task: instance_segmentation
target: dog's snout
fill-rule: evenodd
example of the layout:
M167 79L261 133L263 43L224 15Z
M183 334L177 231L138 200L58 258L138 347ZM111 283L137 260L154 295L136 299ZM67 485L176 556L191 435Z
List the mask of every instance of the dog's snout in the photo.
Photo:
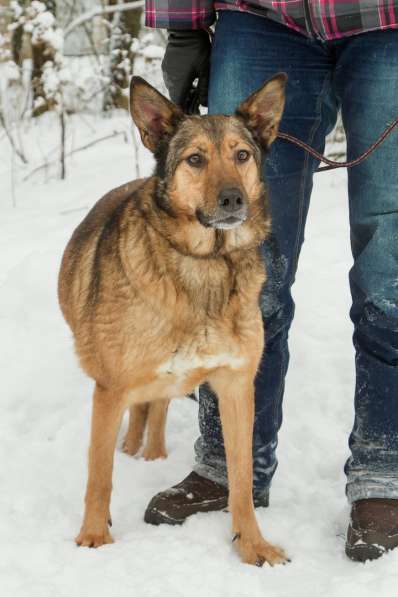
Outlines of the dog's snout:
M225 188L219 193L218 202L218 206L224 211L232 214L242 209L245 203L242 193L238 188Z

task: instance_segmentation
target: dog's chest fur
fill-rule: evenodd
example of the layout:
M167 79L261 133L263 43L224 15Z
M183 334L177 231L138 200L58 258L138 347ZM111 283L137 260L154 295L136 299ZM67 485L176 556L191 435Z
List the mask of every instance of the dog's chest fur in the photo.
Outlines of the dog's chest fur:
M245 358L237 356L232 353L218 353L213 355L209 354L207 355L196 352L191 352L185 347L183 347L172 355L173 356L157 368L156 372L161 375L163 374L174 375L179 378L183 378L194 369L205 369L210 370L221 367L228 367L232 369L237 369L243 366L245 362Z
M239 313L235 312L235 319L233 323L228 319L228 315L215 317L206 313L201 317L187 318L185 325L180 318L181 332L176 331L170 336L166 336L160 340L169 350L163 354L161 361L156 367L155 373L159 376L173 376L177 379L184 380L193 372L200 369L209 371L222 367L227 367L233 369L238 369L244 366L246 360L241 347L245 340L244 335L244 329L240 329ZM174 344L169 344L171 339Z
M253 263L237 264L227 263L224 259L210 260L197 260L184 257L175 266L176 270L165 275L160 270L147 268L147 275L139 279L140 284L136 293L133 287L131 297L122 299L114 310L118 315L118 325L114 327L107 322L104 328L104 341L102 345L108 355L113 354L112 362L119 364L117 374L119 381L123 378L127 387L132 379L138 382L140 399L146 394L169 398L187 393L208 374L219 368L244 369L248 361L248 354L261 336L261 320L257 303L257 297L263 278L263 268L256 277L251 270ZM136 371L144 372L142 379L137 379ZM99 312L96 320L103 321Z
M153 373L159 382L166 384L167 391L175 395L186 393L206 374L220 368L236 370L244 369L248 362L248 349L258 342L257 338L261 331L261 321L256 303L256 297L263 278L258 278L256 291L249 283L246 287L247 294L242 292L241 284L246 285L246 273L240 275L235 266L228 265L223 261L217 264L204 262L184 263L185 276L180 272L179 278L183 287L178 290L179 300L174 313L174 322L171 333L159 336L159 342L168 349L163 354Z
M241 337L232 331L229 326L213 324L208 326L199 324L191 327L191 334L174 334L170 337L158 337L159 346L151 366L150 382L145 389L141 386L139 391L142 395L143 390L149 394L155 393L161 397L170 398L187 394L199 383L214 371L220 368L225 368L235 370L243 370L247 364L248 360L247 352L242 345Z
M191 352L187 347L183 346L167 360L157 367L155 374L157 377L157 382L164 386L165 396L171 398L189 393L198 382L203 379L205 373L209 374L213 371L220 368L236 369L243 369L247 358L231 353L227 353L205 354L198 351Z

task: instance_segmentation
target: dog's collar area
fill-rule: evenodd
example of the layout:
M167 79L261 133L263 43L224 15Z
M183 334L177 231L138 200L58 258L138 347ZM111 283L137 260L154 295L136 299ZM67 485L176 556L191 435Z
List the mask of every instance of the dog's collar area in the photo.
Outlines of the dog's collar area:
M156 227L148 219L148 222L164 240L174 250L180 255L184 257L188 257L194 259L201 260L212 259L222 257L219 253L219 250L222 244L218 238L219 234L218 235L219 231L215 230L216 238L214 249L208 253L204 254L200 254L194 253L184 249L182 246L175 242L168 236L162 232L162 230Z

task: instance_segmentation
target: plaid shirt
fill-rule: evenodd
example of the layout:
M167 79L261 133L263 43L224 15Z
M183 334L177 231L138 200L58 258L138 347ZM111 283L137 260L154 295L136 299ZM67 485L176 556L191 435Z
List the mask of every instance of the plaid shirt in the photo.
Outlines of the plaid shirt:
M148 27L177 29L195 29L209 27L215 20L215 10L234 10L245 11L267 17L285 25L305 35L325 40L335 39L368 31L385 29L398 28L398 0L252 0L248 2L241 0L146 0L146 23Z

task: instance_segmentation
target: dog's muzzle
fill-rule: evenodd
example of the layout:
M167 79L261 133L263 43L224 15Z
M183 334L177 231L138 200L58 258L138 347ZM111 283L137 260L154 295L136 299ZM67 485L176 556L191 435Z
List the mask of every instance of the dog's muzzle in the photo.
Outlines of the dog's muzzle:
M226 188L219 193L217 207L215 211L210 214L206 214L201 210L197 210L197 217L201 224L208 227L225 230L234 228L240 225L247 219L248 213L248 208L247 201L241 192L238 188Z

